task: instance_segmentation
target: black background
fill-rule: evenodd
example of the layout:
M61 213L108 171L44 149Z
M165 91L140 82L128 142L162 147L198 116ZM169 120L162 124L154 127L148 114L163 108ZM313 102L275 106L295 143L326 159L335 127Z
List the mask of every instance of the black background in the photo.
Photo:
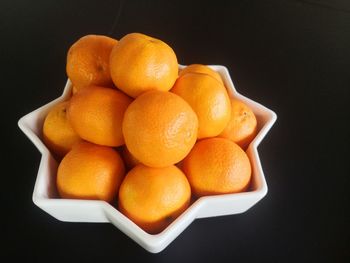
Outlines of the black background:
M348 214L349 196L349 111L348 107L350 83L350 1L305 1L289 0L212 2L146 1L14 1L0 1L0 34L1 122L1 181L1 237L5 245L1 247L1 257L8 257L7 262L22 259L38 262L100 262L110 260L114 262L131 261L178 262L182 261L223 262L345 262L349 260L349 218ZM31 198L40 159L39 153L16 125L19 118L60 95L66 81L65 58L69 46L81 36L92 33L109 35L118 39L130 32L141 32L162 39L174 48L180 63L222 64L228 67L238 91L272 109L278 114L278 121L258 148L269 189L267 196L245 214L196 220L161 254L150 254L110 224L64 223L58 221L35 206Z

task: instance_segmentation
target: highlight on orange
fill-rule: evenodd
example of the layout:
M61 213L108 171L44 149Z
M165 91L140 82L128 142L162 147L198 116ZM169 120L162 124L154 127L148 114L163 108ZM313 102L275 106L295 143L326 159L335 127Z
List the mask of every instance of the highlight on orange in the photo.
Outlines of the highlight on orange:
M170 90L178 76L178 64L176 55L170 46L158 39L139 33L131 33L121 38L118 44L112 50L110 58L110 62L111 76L115 85L121 90L130 96L135 98L144 92L153 89L164 91Z
M126 145L131 154L142 163L151 167L165 167L176 163L182 160L189 152L197 140L198 120L195 113L187 102L177 95L170 92L153 90L144 93L135 99L126 110L122 126L123 133Z
M199 124L198 135L199 139L216 136L220 134L227 125L231 115L231 109L230 100L226 89L221 82L220 82L213 77L207 74L197 73L186 73L178 78L174 86L170 91L178 95L188 102L198 117Z
M250 143L255 137L257 133L257 120L255 115L251 109L244 103L236 99L231 99L231 117L229 123L223 131L219 136L225 138L229 139L236 143L244 149L246 149Z
M247 155L238 145L228 139L220 138L210 138L198 141L189 154L183 161L183 170L189 181L194 195L198 197L209 195L235 193L244 191L248 188L251 176L251 166Z
M200 64L191 64L180 70L179 75L179 77L184 75L188 73L200 73L209 75L213 77L217 80L224 85L223 81L219 73L212 69L208 66Z
M124 177L125 170L123 162L119 154L113 149L109 147L97 145L86 142L82 142L75 145L72 149L63 159L59 165L57 175L57 188L59 193L62 198L75 199L102 200L108 202L112 202L115 198L118 192L119 187Z
M96 144L115 147L116 146L120 146L124 144L124 140L122 132L122 124L124 113L132 100L119 90L96 86L88 86L90 87L78 91L71 99L68 109L68 118L73 128L82 139Z
M53 152L56 157L61 158L69 151L70 151L73 145L82 140L79 136L74 130L68 120L66 111L70 101L65 101L60 103L59 103L52 108L47 115L44 121L43 128L43 140L46 146Z
M161 168L152 168L139 164L128 173L120 187L118 203L119 210L134 222L146 231L152 234L160 233L187 208L189 204L191 195L191 189L186 177L180 169L173 165Z
M110 74L109 60L112 49L118 42L118 41L110 37L99 35L86 35L75 42L70 48L67 55L66 71L69 78L72 82L77 90L83 87L93 85L108 86L112 86L112 80Z

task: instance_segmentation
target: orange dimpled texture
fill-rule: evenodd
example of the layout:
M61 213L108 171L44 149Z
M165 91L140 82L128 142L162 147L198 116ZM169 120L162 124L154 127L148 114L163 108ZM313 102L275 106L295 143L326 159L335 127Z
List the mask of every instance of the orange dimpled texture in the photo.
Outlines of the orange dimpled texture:
M239 145L244 149L248 148L247 147L256 135L257 131L257 120L253 112L247 105L240 101L236 99L231 99L231 116L230 120L224 131L218 136L229 139L233 141Z
M65 156L58 167L57 180L57 186L59 194L62 198L75 199L103 200L109 202L113 201L117 194L121 183L124 177L125 168L122 160L118 153L113 149L109 147L101 146L86 142L82 142L75 145L71 151Z
M152 168L139 164L130 171L126 176L120 188L118 201L120 211L146 231L153 234L160 232L182 213L189 205L191 193L191 189L186 177L180 169L172 165L164 168Z
M178 65L176 56L172 48L162 41L139 33L132 33L123 37L113 49L110 58L110 64L111 76L115 85L120 89L130 96L135 98L144 92L153 89L167 91L171 89L178 75Z
M182 160L189 152L193 146L197 137L198 123L197 116L185 100L175 94L168 92L155 90L146 92L134 100L125 112L122 129L126 145L131 154L142 163L151 167L165 167L176 163Z
M91 85L96 85L107 86L112 85L112 81L110 74L109 60L111 51L118 41L110 37L99 35L88 35L81 38L72 45L68 51L66 68L67 74L74 85L78 88Z
M228 139L220 138L211 138L198 141L183 163L183 169L190 183L193 193L198 197L208 195L235 193L244 191L248 188L251 176L251 168L249 160L245 152L236 144Z
M205 65L199 64L192 64L188 66L187 66L184 68L179 72L179 76L183 76L184 74L191 73L200 73L209 75L213 77L221 83L224 84L220 75L220 74L215 71L209 67Z
M65 101L58 104L51 109L45 119L43 127L43 139L47 147L59 158L64 156L71 149L73 145L82 140L79 136L73 129L67 118L67 114L66 112L69 102Z
M124 144L124 141L122 133L122 122L125 110L131 102L130 98L121 92L113 89L95 86L92 86L88 88L80 90L72 97L68 110L68 118L74 129L83 139L96 144L108 146L119 146Z
M230 100L227 92L224 86L218 81L210 75L199 73L187 73L178 78L174 86L171 91L172 92L180 96L188 102L198 116L199 124L198 138L214 137L220 134L226 126L230 118L231 110Z

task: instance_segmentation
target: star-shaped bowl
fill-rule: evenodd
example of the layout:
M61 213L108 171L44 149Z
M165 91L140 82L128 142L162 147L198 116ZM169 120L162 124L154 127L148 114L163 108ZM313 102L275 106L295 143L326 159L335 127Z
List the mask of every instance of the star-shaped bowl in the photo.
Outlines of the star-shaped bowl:
M59 220L70 222L108 222L113 224L119 229L149 252L158 253L164 249L186 228L196 219L201 218L236 214L245 212L263 198L267 193L267 187L263 171L261 165L257 148L260 143L275 122L277 117L275 113L262 105L238 93L233 84L228 71L226 67L217 65L209 66L219 73L222 78L230 96L238 99L244 102L252 109L256 116L258 123L258 134L251 143L246 151L250 159L252 167L252 180L250 189L246 192L230 194L202 197L198 199L184 212L161 233L154 235L147 233L121 213L113 206L105 201L93 200L86 200L64 199L59 198L56 188L56 175L58 164L42 140L42 129L44 120L48 112L55 104L68 99L71 95L72 83L68 80L64 89L62 96L26 115L19 120L18 124L20 128L42 154L32 198L34 203L49 214Z

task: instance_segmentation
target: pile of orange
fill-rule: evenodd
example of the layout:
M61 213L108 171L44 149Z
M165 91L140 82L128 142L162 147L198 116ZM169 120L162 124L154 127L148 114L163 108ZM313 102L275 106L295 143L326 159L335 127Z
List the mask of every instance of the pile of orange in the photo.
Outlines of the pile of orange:
M257 133L257 122L253 111L241 101L229 97L223 81L219 73L205 65L193 64L179 71L177 58L172 48L162 41L139 33L133 33L125 36L118 41L107 36L89 35L82 37L72 45L68 52L66 69L73 86L71 99L58 104L49 111L43 126L43 138L45 143L60 163L57 172L57 188L61 198L104 200L116 206L118 210L149 233L159 233L188 207L191 201L202 196L242 192L249 189L251 178L251 165L245 150Z

